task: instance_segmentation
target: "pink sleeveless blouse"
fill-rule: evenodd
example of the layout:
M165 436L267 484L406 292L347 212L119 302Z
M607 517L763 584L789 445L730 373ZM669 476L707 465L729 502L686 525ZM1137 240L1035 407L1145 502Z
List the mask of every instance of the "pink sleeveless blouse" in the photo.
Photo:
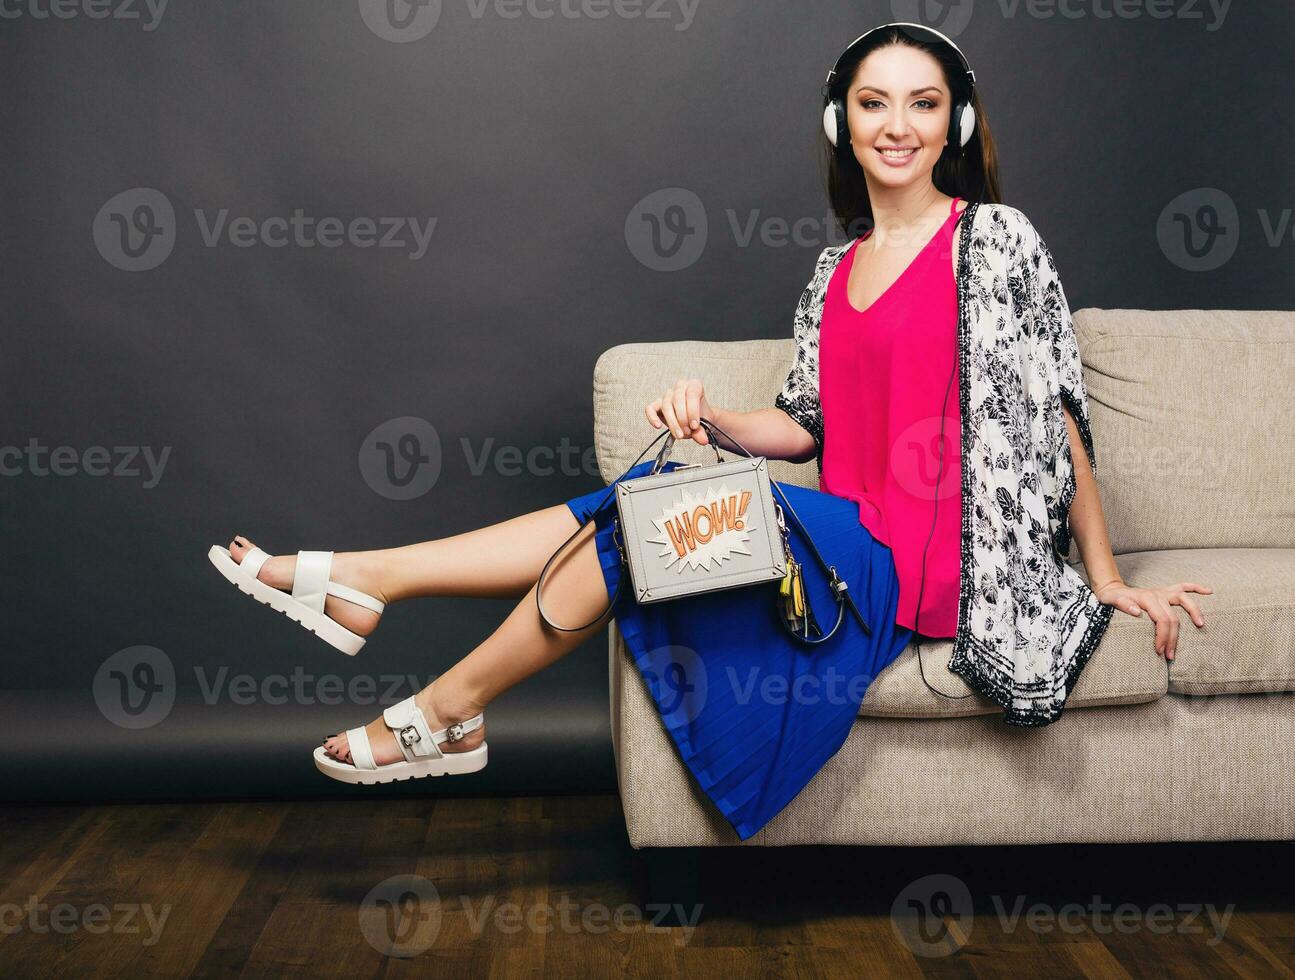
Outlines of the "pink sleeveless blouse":
M819 376L824 435L821 487L825 492L858 502L861 525L892 550L900 585L896 624L933 637L952 637L956 632L960 584L961 502L961 427L957 353L958 303L951 257L960 198L954 198L948 218L893 284L863 312L849 301L847 283L858 246L872 231L857 240L838 263L827 288L820 324ZM919 589L921 593L920 621L916 621ZM943 464L940 458L942 421Z

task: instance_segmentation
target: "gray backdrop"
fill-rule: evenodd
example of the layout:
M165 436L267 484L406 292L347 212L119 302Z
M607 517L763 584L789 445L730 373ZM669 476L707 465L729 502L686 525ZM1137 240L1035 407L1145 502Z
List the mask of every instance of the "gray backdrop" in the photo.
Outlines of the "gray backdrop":
M3 143L3 376L4 652L1 677L9 799L357 793L318 776L308 755L323 736L366 720L449 666L497 624L510 602L442 599L396 605L354 662L233 589L206 562L207 547L243 532L273 552L374 548L452 534L601 487L591 463L591 369L600 352L621 342L790 336L792 311L821 247L835 241L815 154L822 76L848 40L882 20L923 20L955 36L973 62L1000 150L1006 200L1031 217L1057 258L1072 308L1292 308L1291 53L1295 20L1289 3L1124 2L999 3L509 0L390 1L0 0ZM602 637L491 706L491 766L458 782L404 785L402 793L614 788Z

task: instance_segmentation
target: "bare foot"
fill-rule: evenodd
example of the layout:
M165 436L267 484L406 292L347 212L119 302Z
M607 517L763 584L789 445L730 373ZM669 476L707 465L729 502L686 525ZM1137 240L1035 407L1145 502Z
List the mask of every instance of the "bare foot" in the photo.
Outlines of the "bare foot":
M435 732L455 723L465 721L484 710L485 705L475 705L454 698L448 688L443 698L434 681L415 696L415 701L423 713L431 730ZM396 742L394 735L380 716L365 727L375 760L378 766L404 761L404 756ZM484 723L454 743L447 741L437 743L442 752L449 753L466 751L477 748L485 739L485 727ZM327 754L335 760L353 765L347 734L343 733L324 740L324 747Z
M359 553L336 553L333 557L330 575L331 581L359 590L387 604L388 599L381 589L378 562ZM325 599L324 613L339 624L357 635L366 637L374 631L381 617L380 613L330 594ZM276 589L291 591L297 559L295 554L271 557L258 572L257 579ZM234 561L239 565L256 544L243 536L236 536L228 547Z

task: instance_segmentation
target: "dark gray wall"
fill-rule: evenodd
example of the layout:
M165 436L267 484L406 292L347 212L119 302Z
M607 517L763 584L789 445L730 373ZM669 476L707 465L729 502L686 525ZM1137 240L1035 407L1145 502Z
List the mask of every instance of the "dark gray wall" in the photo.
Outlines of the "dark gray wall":
M317 705L319 677L385 679L442 672L498 623L509 603L445 599L396 606L355 662L233 591L206 562L206 549L240 531L274 551L375 548L451 534L550 504L602 485L579 461L592 440L590 373L599 353L618 342L790 336L792 310L820 248L834 240L814 151L823 74L847 41L879 21L920 17L918 3L708 1L623 4L447 0L412 9L409 28L392 27L382 2L287 0L155 4L71 0L48 17L51 0L0 0L3 145L3 437L3 694L9 798L336 792L308 760L322 736L377 715L378 705ZM972 60L1000 148L1006 201L1028 214L1055 253L1072 307L1292 308L1291 54L1295 20L1289 3L986 3L926 6L927 22L954 34ZM481 775L404 792L613 787L602 639L500 699L490 712L492 763ZM357 237L333 247L205 239L203 221L289 217L299 208L306 218L361 219ZM114 724L108 675L143 648L169 684L175 707L141 729ZM406 500L385 481L372 441L399 436L409 416L429 423L441 468ZM693 227L681 260L651 253L639 202L646 204ZM404 247L369 246L364 219L435 220L423 252L403 226ZM569 451L575 465L512 475L499 447ZM298 672L302 687L279 708L229 682L269 686ZM122 249L119 221L158 229L138 258ZM797 242L781 241L776 221L805 222ZM461 443L489 456L476 473Z

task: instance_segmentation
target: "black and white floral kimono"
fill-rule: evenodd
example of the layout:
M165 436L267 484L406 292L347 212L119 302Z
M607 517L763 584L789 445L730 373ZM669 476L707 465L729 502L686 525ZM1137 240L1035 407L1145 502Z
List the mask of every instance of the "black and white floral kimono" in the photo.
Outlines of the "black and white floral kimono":
M1070 549L1069 509L1077 487L1063 402L1075 421L1096 474L1086 393L1072 320L1051 253L1023 212L1005 205L972 203L963 212L957 271L959 372L962 461L962 531L958 622L949 669L1005 710L1003 721L1016 726L1042 726L1059 719L1069 693L1106 630L1115 607L1102 604L1066 559ZM819 328L827 284L849 242L824 249L797 306L794 324L796 358L775 404L815 437L820 474L825 436L818 387Z

